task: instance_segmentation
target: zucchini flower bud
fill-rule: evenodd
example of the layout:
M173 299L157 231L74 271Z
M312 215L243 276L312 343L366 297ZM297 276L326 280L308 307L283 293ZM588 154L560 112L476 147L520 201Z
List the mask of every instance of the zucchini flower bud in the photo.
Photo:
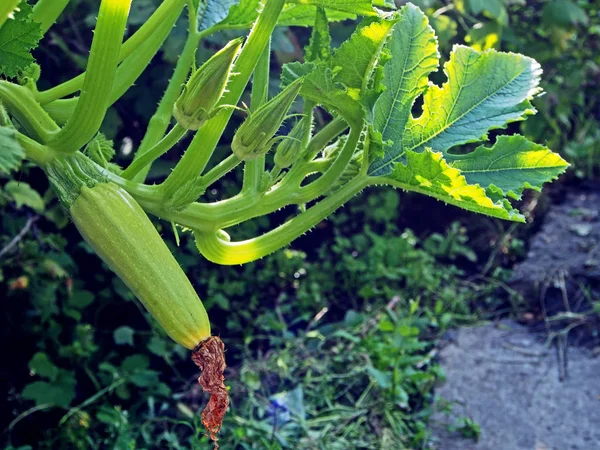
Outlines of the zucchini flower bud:
M250 114L237 131L233 139L231 147L234 154L241 160L249 160L254 159L268 152L274 144L277 139L275 135L286 117L286 115L300 91L303 81L302 79L298 79L287 87L271 100L260 107L254 112Z
M193 74L184 87L182 93L175 104L173 114L180 126L190 130L197 130L215 113L217 104L224 93L230 76L234 61L241 47L243 38L239 38L230 42L221 50L214 55Z
M301 155L304 145L304 141L308 129L307 125L308 121L305 117L296 124L287 137L283 139L277 147L274 159L275 164L282 169L288 168L296 162Z

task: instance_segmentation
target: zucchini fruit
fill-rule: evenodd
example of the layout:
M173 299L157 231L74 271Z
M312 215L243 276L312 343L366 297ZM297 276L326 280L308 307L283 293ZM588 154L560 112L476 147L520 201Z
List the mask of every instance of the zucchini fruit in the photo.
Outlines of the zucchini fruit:
M86 242L110 268L126 284L172 339L188 349L192 350L211 335L209 319L201 301L187 277L144 211L126 191L112 183L100 183L91 188L84 186L70 208L70 213L74 223Z
M202 421L217 449L217 436L230 401L224 382L223 372L225 368L224 346L220 338L212 336L209 319L205 309L188 278L142 208L129 193L117 185L107 181L101 169L81 154L58 158L45 168L48 176L63 205L67 207L75 225L86 242L110 268L115 273L119 276L174 341L192 351L192 360L203 371L198 380L204 391L210 394L210 400L202 415Z

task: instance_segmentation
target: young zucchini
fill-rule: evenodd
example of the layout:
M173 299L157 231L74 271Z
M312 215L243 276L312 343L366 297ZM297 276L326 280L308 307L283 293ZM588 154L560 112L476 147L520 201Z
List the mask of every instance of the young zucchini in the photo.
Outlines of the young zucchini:
M79 195L69 209L74 223L86 242L132 291L173 340L191 350L211 335L209 319L201 301L187 277L144 211L126 191L112 183L100 183L91 188L83 185Z
M220 338L212 336L208 316L202 303L186 275L141 207L126 191L113 183L107 182L101 170L81 153L70 156L57 158L46 167L46 172L61 201L68 209L74 223L86 242L132 291L173 340L192 351L192 360L202 371L199 382L203 389L210 394L210 400L202 415L202 420L217 449L217 434L220 430L222 421L229 404L229 400L223 374L225 368L224 347Z

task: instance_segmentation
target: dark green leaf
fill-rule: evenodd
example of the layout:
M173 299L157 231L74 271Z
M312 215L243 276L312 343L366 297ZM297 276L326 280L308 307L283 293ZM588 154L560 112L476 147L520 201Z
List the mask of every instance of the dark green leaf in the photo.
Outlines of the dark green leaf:
M114 342L118 345L127 345L134 346L134 337L135 331L130 327L126 326L122 326L113 331L113 336Z
M29 363L29 368L33 374L41 376L47 378L51 381L55 380L59 373L59 369L53 364L46 353L38 352L32 358Z
M24 157L24 152L16 137L16 132L13 128L7 127L0 127L0 174L9 175L11 172L19 169Z
M22 393L23 398L34 401L36 405L51 404L67 408L75 396L75 387L76 383L74 375L71 372L60 370L56 379L52 382L45 382L39 381L28 384L24 389Z
M31 208L38 212L43 212L45 205L44 201L38 192L31 188L29 184L12 180L5 185L4 189L6 193L16 204L17 208L20 208L24 206Z
M326 13L325 8L317 8L316 18L309 44L305 51L305 60L308 62L316 62L320 61L327 62L331 59L331 38L329 30L329 24Z
M27 2L21 2L18 12L14 16L14 20L7 21L0 29L0 73L10 77L15 77L35 60L30 52L37 47L38 43L42 36L41 32L40 25L30 19L32 8Z

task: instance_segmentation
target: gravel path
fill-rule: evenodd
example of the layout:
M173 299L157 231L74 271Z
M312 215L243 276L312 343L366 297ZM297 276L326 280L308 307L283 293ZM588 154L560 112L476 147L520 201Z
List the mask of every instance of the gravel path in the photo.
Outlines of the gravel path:
M452 402L452 414L437 412L431 423L435 431L435 448L442 450L600 450L600 357L594 357L590 351L572 347L567 351L568 360L559 359L553 346L548 348L541 338L530 333L528 329L510 321L506 321L499 324L459 329L440 354L447 381L436 391L440 410L446 401ZM481 435L478 442L464 438L458 433L447 432L448 425L453 425L461 416L470 418L481 426ZM561 373L567 377L561 381Z

